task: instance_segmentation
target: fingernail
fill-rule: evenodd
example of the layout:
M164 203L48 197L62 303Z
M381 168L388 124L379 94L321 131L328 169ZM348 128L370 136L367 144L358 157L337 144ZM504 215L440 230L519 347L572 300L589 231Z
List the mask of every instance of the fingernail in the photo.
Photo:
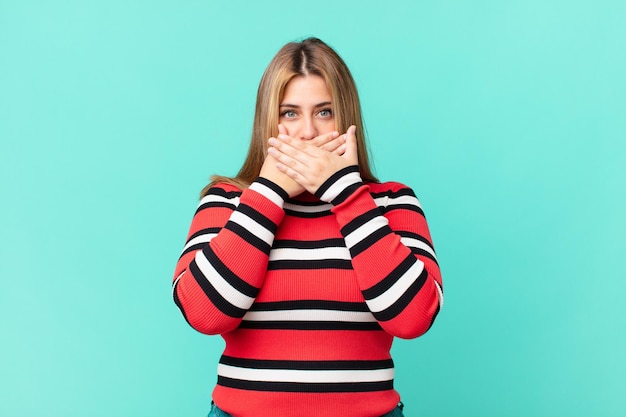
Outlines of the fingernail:
M272 145L276 145L277 143L276 139L274 138L270 138L268 141L269 144Z
M285 140L289 137L286 135L280 134L282 135L278 135L278 138L282 140Z

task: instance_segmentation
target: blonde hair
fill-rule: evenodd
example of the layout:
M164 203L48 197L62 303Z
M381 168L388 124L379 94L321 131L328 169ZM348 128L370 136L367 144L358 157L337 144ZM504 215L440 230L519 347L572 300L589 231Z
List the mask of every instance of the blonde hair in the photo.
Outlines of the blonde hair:
M356 125L356 134L360 175L363 180L369 182L378 182L370 167L358 94L355 83L347 66L338 54L320 39L309 38L299 42L291 42L282 47L270 62L262 77L258 89L252 135L247 157L236 177L212 176L211 181L201 192L201 196L205 195L210 187L217 183L229 183L243 189L248 187L258 176L266 156L266 141L270 138L278 135L277 127L279 122L279 106L288 83L296 76L316 75L322 77L331 93L336 130L341 133L346 132L350 125Z

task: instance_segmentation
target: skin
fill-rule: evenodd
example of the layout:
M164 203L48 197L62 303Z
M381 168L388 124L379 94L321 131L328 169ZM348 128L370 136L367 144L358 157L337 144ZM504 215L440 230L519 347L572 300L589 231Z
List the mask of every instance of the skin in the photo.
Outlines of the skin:
M358 164L355 126L351 126L346 133L340 135L335 129L331 94L322 78L314 75L294 77L287 85L280 107L280 123L278 127L279 135L268 139L268 154L259 175L274 182L282 188L292 197L306 191L313 193L334 173L345 167Z

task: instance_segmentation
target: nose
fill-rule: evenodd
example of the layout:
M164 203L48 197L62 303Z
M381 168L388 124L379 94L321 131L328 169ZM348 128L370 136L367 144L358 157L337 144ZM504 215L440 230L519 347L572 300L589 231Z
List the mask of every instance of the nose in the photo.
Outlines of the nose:
M318 130L313 117L307 116L308 117L303 117L302 122L301 130L299 135L301 140L310 140L318 136Z

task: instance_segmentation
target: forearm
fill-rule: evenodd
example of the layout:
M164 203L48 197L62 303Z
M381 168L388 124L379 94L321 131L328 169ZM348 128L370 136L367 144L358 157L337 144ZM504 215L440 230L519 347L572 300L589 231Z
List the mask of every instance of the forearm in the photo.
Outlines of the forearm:
M391 334L405 338L418 337L430 327L438 312L442 301L441 278L425 218L417 200L410 189L398 185L396 190L390 190L375 200L368 186L362 183L354 171L347 171L333 179L320 194L323 199L332 203L334 212L351 255L353 267L367 305L383 328Z
M252 304L263 282L266 273L269 253L276 229L284 216L282 205L286 197L280 188L271 182L259 179L238 196L233 192L224 194L223 189L216 189L204 199L194 217L186 246L176 268L173 292L174 299L191 326L203 333L215 334L229 331L237 327L246 311Z

